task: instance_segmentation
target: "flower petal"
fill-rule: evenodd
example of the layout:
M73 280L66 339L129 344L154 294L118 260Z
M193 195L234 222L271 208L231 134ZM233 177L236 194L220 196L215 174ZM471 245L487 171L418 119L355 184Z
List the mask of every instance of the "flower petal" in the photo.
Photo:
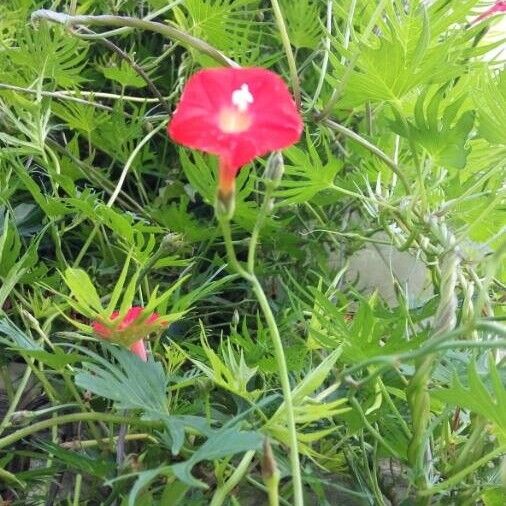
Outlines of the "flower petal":
M140 339L132 344L130 347L130 350L145 362L147 361L147 353L145 345L143 339Z
M182 94L180 102L168 127L168 132L173 140L188 147L214 154L227 159L234 170L271 151L284 148L296 142L300 137L303 127L300 115L285 83L277 74L262 68L252 68L238 69L219 68L202 70L193 75L188 81ZM239 94L246 95L248 99L239 103L235 99Z

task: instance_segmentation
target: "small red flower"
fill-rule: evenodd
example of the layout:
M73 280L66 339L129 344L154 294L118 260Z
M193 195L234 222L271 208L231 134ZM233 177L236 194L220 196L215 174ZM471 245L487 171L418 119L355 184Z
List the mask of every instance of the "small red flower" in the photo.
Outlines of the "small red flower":
M302 132L302 119L286 85L276 73L260 68L213 68L199 71L191 77L184 88L180 102L168 127L168 133L173 140L183 145L209 153L218 155L220 164L219 173L219 192L221 197L227 197L234 191L235 177L240 168L254 159L269 152L285 148L297 142Z
M131 351L137 355L143 360L147 361L147 354L143 339L149 334L154 332L158 332L167 326L168 322L160 318L158 313L144 314L144 307L135 306L130 308L122 318L118 318L120 314L119 311L114 311L111 315L108 320L97 320L92 322L91 326L96 335L104 339L129 347Z
M473 20L471 24L474 24L497 13L506 12L506 1L497 1L494 5L487 10L483 12L480 16Z

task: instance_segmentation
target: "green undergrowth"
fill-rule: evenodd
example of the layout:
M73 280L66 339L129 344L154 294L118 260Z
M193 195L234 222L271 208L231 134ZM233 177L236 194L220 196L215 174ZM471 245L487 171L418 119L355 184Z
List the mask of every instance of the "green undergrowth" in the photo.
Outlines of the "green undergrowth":
M506 505L506 419L504 297L505 278L504 185L506 150L506 79L503 68L504 18L498 15L477 23L470 23L490 3L473 0L278 0L91 0L81 1L3 0L0 11L0 503L18 505L252 505L269 504L298 505L290 463L290 432L270 323L257 299L259 289L265 295L283 344L292 394L305 505L480 504ZM242 66L262 66L281 74L299 100L305 127L301 142L283 152L284 174L260 231L258 223L266 190L263 158L241 169L231 233L239 262L246 265L252 233L259 233L255 262L257 289L235 273L213 210L216 191L216 160L177 146L166 137L165 126L189 76L202 67L220 66L232 60ZM128 350L94 337L89 321L105 309L126 309L135 304L167 316L171 326L150 340L149 360L144 363ZM111 24L68 24L37 9L69 14L117 16ZM180 33L174 37L144 28L122 27L124 16L155 21Z

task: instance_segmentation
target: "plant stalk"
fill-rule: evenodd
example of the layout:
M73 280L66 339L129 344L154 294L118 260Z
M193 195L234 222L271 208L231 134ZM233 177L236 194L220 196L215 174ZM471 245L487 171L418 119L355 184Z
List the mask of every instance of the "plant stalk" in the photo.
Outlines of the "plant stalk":
M436 353L431 353L418 359L415 363L415 372L407 388L407 399L411 414L413 428L407 454L409 462L415 473L415 483L418 489L418 504L424 505L430 503L430 496L422 493L430 488L425 463L425 458L429 450L427 432L430 419L430 396L428 390L428 386L436 357ZM440 302L436 312L434 325L435 337L445 335L455 327L457 303L455 292L459 259L453 247L443 258L441 265ZM448 243L452 243L453 239L448 236Z
M278 0L271 0L271 3L277 27L278 27L288 63L294 96L297 107L300 108L301 104L301 93L297 69L295 59L289 38L286 25Z
M255 451L251 450L246 452L235 470L227 481L217 488L211 501L210 506L221 506L232 491L239 483L248 471L248 468L255 454Z
M36 423L18 430L0 439L0 449L10 445L17 441L33 434L55 426L70 423L92 421L99 421L118 424L125 423L131 423L139 426L150 427L158 427L163 424L157 422L140 420L136 418L126 417L112 414L96 412L84 412L58 416Z
M292 393L290 385L288 371L282 342L276 322L264 291L258 279L252 270L245 270L239 262L235 254L230 228L230 223L228 219L222 217L218 217L224 239L230 266L235 269L239 275L249 282L257 298L267 324L271 337L274 349L275 356L287 414L287 428L289 433L290 451L290 458L294 492L294 506L303 506L303 500L302 477L301 477L296 424L292 399Z
M32 13L31 20L34 22L43 20L58 23L63 25L72 26L80 25L87 26L101 26L130 27L155 32L195 49L213 58L216 62L228 67L238 67L238 64L226 56L220 51L206 42L183 31L173 26L138 18L122 16L108 15L84 15L70 16L66 14L44 9L40 9Z

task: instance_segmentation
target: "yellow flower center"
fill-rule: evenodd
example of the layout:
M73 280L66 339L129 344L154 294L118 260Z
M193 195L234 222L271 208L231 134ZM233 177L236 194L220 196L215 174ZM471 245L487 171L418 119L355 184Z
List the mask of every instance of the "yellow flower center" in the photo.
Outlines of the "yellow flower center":
M231 107L226 107L220 112L218 120L219 128L226 134L241 133L247 130L251 125L251 117L247 112L243 112Z
M247 112L250 104L254 103L254 98L249 89L248 85L245 82L240 88L233 91L231 97L231 102L232 106L224 108L220 113L218 120L219 126L222 131L229 134L237 133L241 133L247 130L251 125L251 117Z

